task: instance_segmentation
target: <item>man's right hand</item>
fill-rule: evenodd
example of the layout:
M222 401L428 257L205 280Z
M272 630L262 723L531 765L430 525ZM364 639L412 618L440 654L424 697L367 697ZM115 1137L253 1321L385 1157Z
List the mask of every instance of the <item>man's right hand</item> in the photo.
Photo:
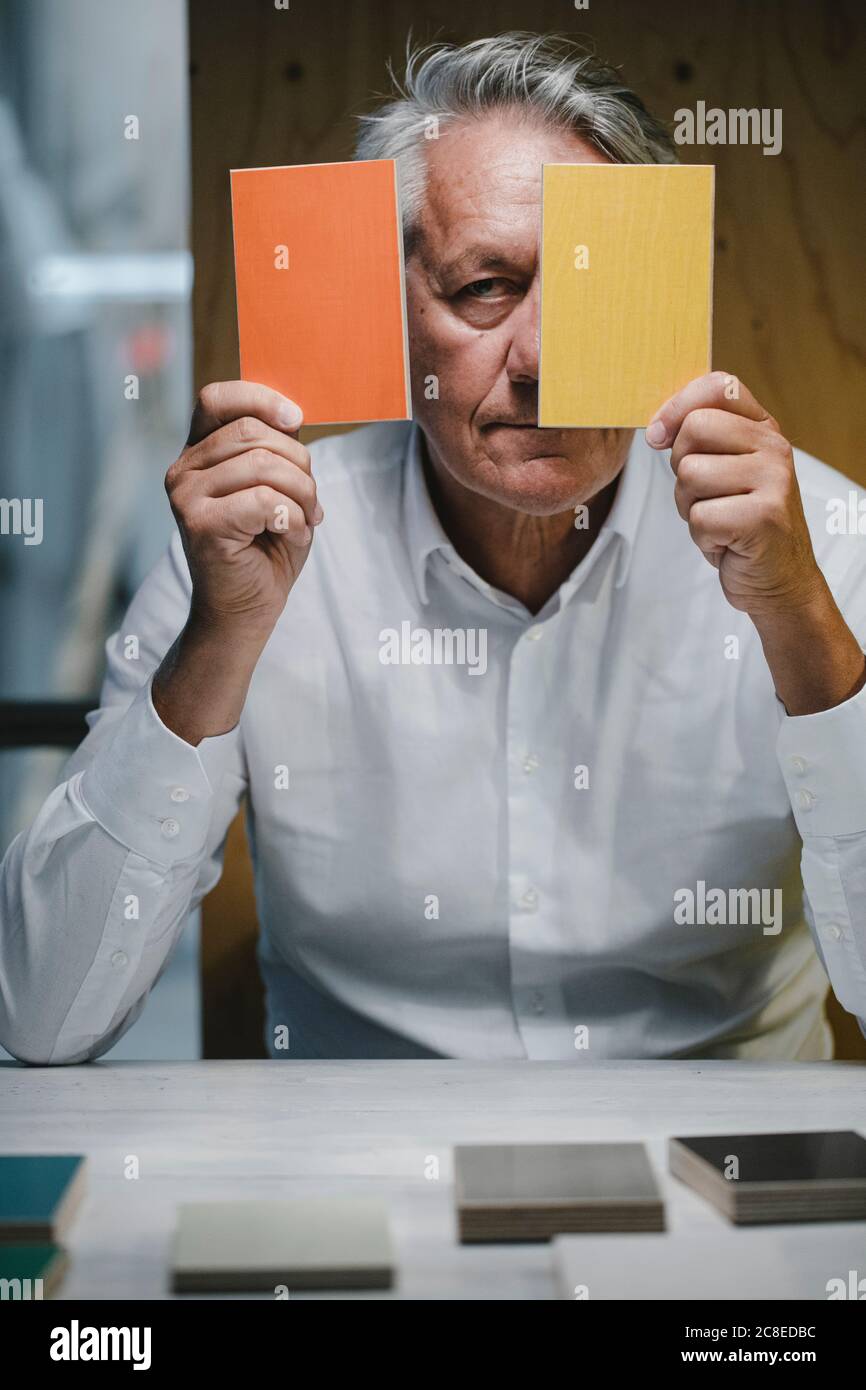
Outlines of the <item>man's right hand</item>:
M274 390L255 383L236 381L207 385L198 397L186 446L166 475L166 490L177 521L193 584L189 620L153 677L153 705L164 725L191 744L228 731L238 723L256 663L310 552L314 527L324 518L312 476L309 451L296 438L303 417L300 408Z
M165 487L179 528L192 579L192 614L197 625L213 623L225 633L236 627L240 638L256 633L266 639L280 615L290 591L309 554L314 528L322 519L308 451L297 438L303 414L296 404L272 389L255 383L236 381L210 384L199 393L186 446L166 474Z

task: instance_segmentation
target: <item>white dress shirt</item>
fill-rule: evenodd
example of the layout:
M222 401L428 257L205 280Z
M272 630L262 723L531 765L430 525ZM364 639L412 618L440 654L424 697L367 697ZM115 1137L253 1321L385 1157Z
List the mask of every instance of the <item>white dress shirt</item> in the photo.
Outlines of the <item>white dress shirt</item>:
M9 847L0 882L0 1042L22 1060L69 1063L101 1055L136 1019L194 907L219 876L223 839L244 793L248 794L270 1049L276 1057L419 1057L570 1059L678 1057L826 1058L832 1050L823 1008L828 978L844 1008L866 1018L866 690L826 713L786 716L749 617L731 608L675 509L669 460L636 435L609 514L591 550L538 615L483 581L457 556L432 507L423 477L417 426L387 424L316 442L311 452L326 520L256 670L239 727L192 748L164 727L151 705L150 677L187 618L191 581L178 537L140 589L108 649L101 709L33 826ZM828 534L826 501L852 493L849 480L799 451L795 461L818 560L857 640L866 632L866 539Z

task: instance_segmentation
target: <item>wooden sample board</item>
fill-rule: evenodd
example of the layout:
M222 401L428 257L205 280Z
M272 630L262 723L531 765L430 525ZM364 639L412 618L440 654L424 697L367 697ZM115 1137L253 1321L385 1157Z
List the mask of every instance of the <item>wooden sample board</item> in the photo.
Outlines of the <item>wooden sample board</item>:
M813 1226L733 1227L718 1218L715 1224L693 1225L682 1222L665 1234L566 1235L555 1238L550 1248L558 1298L567 1300L618 1301L757 1301L763 1304L802 1300L819 1301L859 1296L848 1291L852 1271L863 1271L863 1238L855 1223L829 1223Z
M624 1231L655 1231L664 1230L664 1204L643 1144L633 1143L570 1143L457 1145L454 1152L455 1193L460 1241L545 1241L565 1232Z
M82 1155L46 1154L0 1154L0 1244L46 1246L58 1242L66 1233L73 1220L85 1191L86 1158Z
M270 1291L282 1283L293 1288L386 1288L393 1282L393 1258L385 1203L379 1199L306 1197L299 1200L247 1200L182 1204L179 1209L173 1257L173 1287L176 1292L237 1292L249 1290Z
M866 1220L866 1139L852 1130L672 1137L669 1142L669 1171L696 1190L734 1223L834 1220L843 1221ZM862 1246L866 1253L866 1229Z
M610 428L645 427L670 395L710 369L712 298L714 166L594 164L544 165L543 184L539 418L541 427Z

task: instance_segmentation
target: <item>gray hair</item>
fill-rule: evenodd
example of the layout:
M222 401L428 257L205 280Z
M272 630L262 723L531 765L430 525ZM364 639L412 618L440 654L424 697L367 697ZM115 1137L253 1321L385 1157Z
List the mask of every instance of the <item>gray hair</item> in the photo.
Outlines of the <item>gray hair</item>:
M663 123L650 114L638 96L623 83L616 69L601 62L583 46L564 36L511 32L458 46L442 43L414 49L407 43L406 69L402 83L388 64L394 91L379 109L361 117L355 159L396 159L407 253L420 215L426 180L425 142L446 123L510 109L581 137L611 161L619 163L678 163L673 139Z

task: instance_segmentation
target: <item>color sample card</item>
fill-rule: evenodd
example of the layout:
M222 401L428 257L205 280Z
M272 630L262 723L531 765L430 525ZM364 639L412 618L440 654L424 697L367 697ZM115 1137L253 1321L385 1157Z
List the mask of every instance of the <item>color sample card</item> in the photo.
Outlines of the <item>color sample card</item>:
M319 1198L299 1200L253 1200L186 1204L179 1208L173 1259L173 1287L176 1292L273 1291L277 1285L286 1285L289 1290L339 1288L374 1288L390 1286L393 1280L393 1259L385 1204L376 1199Z
M859 1282L864 1276L864 1231L858 1223L822 1223L752 1227L729 1226L709 1210L703 1218L690 1210L665 1234L559 1236L550 1248L558 1295L567 1300L664 1301L670 1300L781 1301L796 1300L863 1299Z
M866 1139L853 1131L678 1137L669 1140L670 1172L695 1189L734 1223L831 1220L866 1220Z
M18 1244L46 1244L57 1242L71 1223L84 1191L85 1173L85 1160L82 1156L62 1155L1 1155L0 1160L0 1242Z
M231 171L235 264L241 376L277 389L301 406L306 424L339 423L408 419L411 415L402 241L395 161L384 160L238 170Z
M710 369L712 302L714 166L592 164L543 166L543 186L539 417L541 427L606 428L645 427L670 395Z
M644 1146L636 1143L603 1144L517 1144L457 1146L454 1152L455 1190L460 1238L462 1242L500 1240L547 1240L556 1234L593 1231L658 1231L664 1229L664 1207Z
M65 1251L55 1244L35 1245L0 1245L0 1286L5 1288L15 1280L20 1286L20 1297L24 1299L47 1299L53 1296L62 1280L68 1265L68 1258Z

